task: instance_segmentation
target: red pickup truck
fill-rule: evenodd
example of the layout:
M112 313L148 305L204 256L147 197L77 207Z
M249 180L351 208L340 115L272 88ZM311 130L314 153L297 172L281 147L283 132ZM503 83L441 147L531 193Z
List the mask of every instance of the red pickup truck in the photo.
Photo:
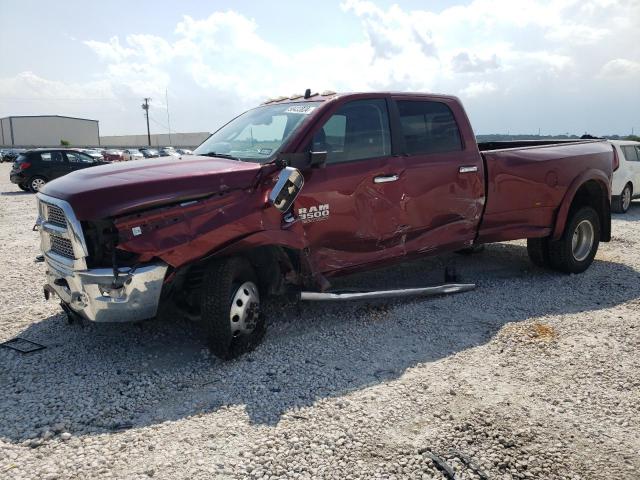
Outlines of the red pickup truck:
M600 241L610 241L610 181L618 160L610 144L599 141L551 142L502 142L478 145L461 103L453 96L400 93L312 94L308 90L304 96L274 99L233 119L211 136L188 157L115 164L78 171L47 184L38 195L41 243L46 269L45 297L55 292L69 316L101 322L143 320L171 308L201 321L212 352L223 358L235 357L260 342L266 326L259 305L265 295L295 291L312 298L330 290L329 277L425 255L463 249L490 242L528 238L528 254L536 265L572 273L583 272L592 262Z

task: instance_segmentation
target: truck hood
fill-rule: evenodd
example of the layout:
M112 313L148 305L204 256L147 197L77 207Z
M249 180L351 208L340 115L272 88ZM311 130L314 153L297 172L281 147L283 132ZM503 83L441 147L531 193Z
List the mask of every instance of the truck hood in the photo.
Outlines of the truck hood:
M236 189L242 189L251 186L261 168L260 164L217 158L198 156L184 156L180 159L174 157L156 158L98 166L76 171L46 184L41 190L42 193L69 202L79 220L94 220L117 216L139 210Z

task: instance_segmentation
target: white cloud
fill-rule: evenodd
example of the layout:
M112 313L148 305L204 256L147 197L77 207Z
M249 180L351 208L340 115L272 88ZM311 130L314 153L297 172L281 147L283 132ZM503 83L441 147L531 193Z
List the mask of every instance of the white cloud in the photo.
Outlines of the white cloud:
M636 61L620 58L616 58L606 63L600 71L600 77L608 78L635 77L638 81L637 85L640 89L640 61Z
M490 70L499 68L498 58L495 54L487 58L481 58L467 52L462 52L452 57L452 70L457 73L464 73L479 72L481 73Z
M130 99L146 96L161 98L166 88L181 95L181 101L173 103L175 109L194 105L207 110L211 129L228 119L230 109L250 107L266 97L303 91L305 87L341 91L396 90L434 91L457 94L472 102L471 116L493 122L491 128L500 129L501 119L484 112L495 111L494 104L482 97L504 98L507 106L520 103L522 112L528 104L535 109L566 109L569 95L592 96L602 85L602 80L616 78L632 83L638 78L640 55L629 54L620 59L618 52L636 51L637 25L628 19L640 18L640 2L633 0L477 0L436 11L407 9L395 4L385 9L367 0L345 0L336 14L349 16L360 24L360 38L349 43L326 45L324 32L317 32L317 44L301 49L268 41L262 32L270 27L234 11L215 12L204 18L185 16L177 22L174 31L162 36L137 33L102 41L91 39L83 42L105 63L99 80L82 84L50 84L33 87L40 79L27 82L17 77L0 80L0 88L10 84L13 92L37 91L41 97L66 95L113 97L132 104L138 121L139 106ZM557 93L555 104L543 100ZM220 102L228 106L227 110L215 108ZM203 129L200 125L186 128Z
M461 90L460 94L462 98L473 98L485 94L489 94L497 90L497 86L490 82L473 82Z

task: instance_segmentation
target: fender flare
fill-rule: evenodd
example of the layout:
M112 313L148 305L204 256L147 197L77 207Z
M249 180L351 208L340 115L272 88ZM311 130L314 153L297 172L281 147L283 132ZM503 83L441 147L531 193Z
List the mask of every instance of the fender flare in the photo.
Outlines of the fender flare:
M610 201L611 197L610 184L610 178L605 175L601 170L591 169L584 172L573 180L566 192L557 214L552 236L552 240L558 240L562 236L567 221L570 208L577 192L584 184L590 181L595 181L599 184L606 194L605 200L605 214L610 217ZM602 225L603 240L607 241L610 237L610 223L609 226Z
M294 224L291 228L279 230L265 230L252 233L239 239L219 250L214 251L206 257L212 258L232 255L247 250L262 246L276 246L301 251L308 247L308 243L301 225Z

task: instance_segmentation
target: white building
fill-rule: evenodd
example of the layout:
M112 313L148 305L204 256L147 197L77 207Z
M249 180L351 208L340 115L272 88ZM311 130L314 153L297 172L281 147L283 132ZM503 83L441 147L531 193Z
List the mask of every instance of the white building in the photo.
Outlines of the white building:
M11 116L0 119L0 146L29 147L49 147L60 146L62 140L68 141L71 146L100 146L99 129L99 122L95 120L53 115L41 115L39 116Z
M193 148L199 145L211 135L207 132L179 133L175 132L170 134L151 134L151 147L171 146ZM149 145L146 133L141 135L130 135L102 136L100 139L100 145L107 147L144 147Z

